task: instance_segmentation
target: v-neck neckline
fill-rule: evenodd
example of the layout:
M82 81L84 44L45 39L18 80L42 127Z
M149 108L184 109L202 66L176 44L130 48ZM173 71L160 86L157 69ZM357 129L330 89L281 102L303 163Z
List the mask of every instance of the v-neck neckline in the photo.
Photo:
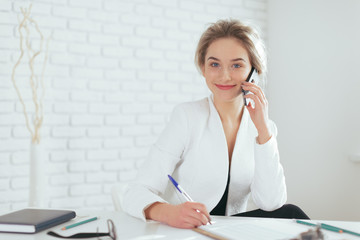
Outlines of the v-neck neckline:
M228 171L230 175L231 170L231 166L230 162L232 162L232 159L234 154L234 150L235 150L238 143L239 135L239 133L246 127L244 126L248 124L248 114L249 114L246 108L244 107L242 115L238 129L236 134L234 146L231 155L230 159L229 156L229 150L227 142L226 136L219 113L216 108L214 102L214 98L212 93L209 97L209 101L210 101L213 108L217 116L217 118L221 127L223 137L225 141L226 149L226 154L228 162Z

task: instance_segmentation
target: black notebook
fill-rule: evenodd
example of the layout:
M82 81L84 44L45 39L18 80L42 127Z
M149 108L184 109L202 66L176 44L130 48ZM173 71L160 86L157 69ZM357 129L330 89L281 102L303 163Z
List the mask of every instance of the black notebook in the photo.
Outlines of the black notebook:
M0 216L0 232L6 232L29 233L35 233L68 221L76 216L75 211L65 210L43 209L28 208L13 212Z

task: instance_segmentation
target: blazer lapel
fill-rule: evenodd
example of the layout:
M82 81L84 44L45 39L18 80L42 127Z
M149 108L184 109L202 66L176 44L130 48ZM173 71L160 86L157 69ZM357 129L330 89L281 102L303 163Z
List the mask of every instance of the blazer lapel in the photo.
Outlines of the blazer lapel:
M220 117L214 105L213 101L213 97L212 95L208 97L209 105L208 132L208 136L205 136L204 141L208 141L209 143L204 145L211 146L213 147L207 150L208 154L209 154L207 166L209 172L212 172L212 175L209 180L213 186L211 193L210 193L208 205L210 211L217 205L221 198L225 190L227 182L227 175L229 170L228 153L227 143L222 124Z
M239 129L237 135L235 144L232 156L231 164L230 177L228 200L227 206L226 215L231 215L245 211L247 209L242 209L241 206L245 206L249 196L250 191L251 179L253 178L254 168L254 146L256 134L256 129L254 130L254 126L251 120L248 110L244 107L244 111ZM240 192L239 189L243 188L242 185L248 186L244 191Z

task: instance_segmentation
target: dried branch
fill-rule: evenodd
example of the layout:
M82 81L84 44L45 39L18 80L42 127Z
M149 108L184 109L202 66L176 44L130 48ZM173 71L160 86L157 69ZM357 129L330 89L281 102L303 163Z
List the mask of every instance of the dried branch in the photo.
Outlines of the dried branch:
M20 55L16 63L13 68L11 77L13 84L23 108L23 112L25 117L26 122L26 126L30 133L31 137L33 143L40 143L40 129L42 125L43 121L43 102L45 91L43 79L47 61L48 55L48 49L50 37L47 40L46 45L46 49L40 79L37 75L34 70L35 62L36 58L40 55L43 50L44 39L43 35L40 30L36 21L30 17L30 14L32 5L30 5L29 10L21 8L23 19L19 23L18 31L20 35ZM32 94L32 100L35 107L35 111L32 122L33 126L31 126L29 119L29 115L27 111L26 105L21 95L21 93L16 83L15 78L15 73L17 68L20 64L23 58L25 53L24 46L24 38L23 31L25 31L25 45L27 54L29 59L28 63L30 71L30 75L29 80L30 85ZM32 48L30 40L30 30L29 26L33 26L38 34L40 35L40 43L39 50L36 51ZM39 97L39 85L41 88L42 92Z

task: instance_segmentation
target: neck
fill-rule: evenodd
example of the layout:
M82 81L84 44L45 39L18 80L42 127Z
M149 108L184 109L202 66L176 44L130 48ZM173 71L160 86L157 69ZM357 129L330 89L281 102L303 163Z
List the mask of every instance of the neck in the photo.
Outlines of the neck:
M218 112L222 122L229 122L240 121L243 113L244 105L244 101L242 95L240 95L235 99L231 101L223 101L219 100L214 97L214 105Z

